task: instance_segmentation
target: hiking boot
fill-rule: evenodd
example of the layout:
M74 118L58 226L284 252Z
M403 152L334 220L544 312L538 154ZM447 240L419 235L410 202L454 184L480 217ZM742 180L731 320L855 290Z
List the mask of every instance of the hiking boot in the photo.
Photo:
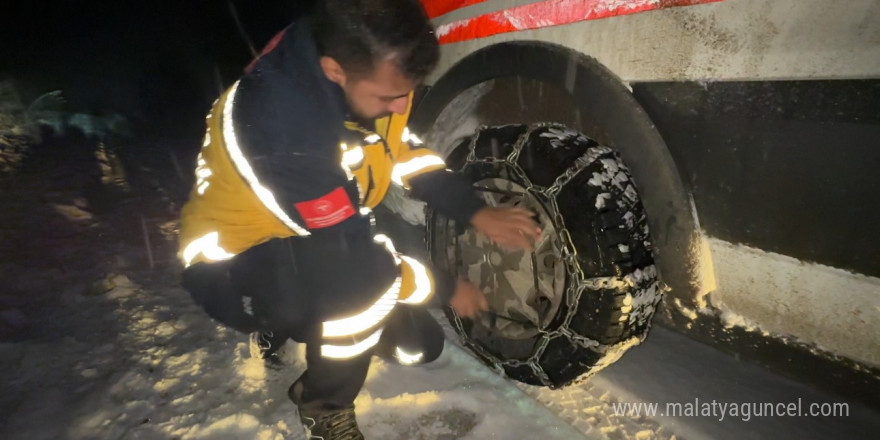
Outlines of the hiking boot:
M301 382L297 381L290 387L288 394L293 402L298 406L300 419L303 424L308 439L313 440L366 440L358 428L353 405L340 409L312 408L308 405L303 405L301 399L302 387Z
M334 440L364 440L365 438L358 428L353 405L351 407L339 410L325 410L309 413L301 409L300 412L300 417L309 439Z
M272 332L268 331L264 332L257 331L250 334L249 341L249 351L252 358L263 359L268 367L277 368L281 368L284 364L279 354L279 350L283 347L287 339L286 337L277 336Z

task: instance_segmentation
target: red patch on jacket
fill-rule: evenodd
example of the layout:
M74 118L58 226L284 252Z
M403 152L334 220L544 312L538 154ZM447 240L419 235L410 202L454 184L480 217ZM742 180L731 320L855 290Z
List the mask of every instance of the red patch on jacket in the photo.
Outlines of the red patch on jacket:
M346 192L342 187L339 187L329 193L319 198L305 202L295 203L295 206L306 223L306 227L310 229L324 228L338 224L354 214L355 210Z

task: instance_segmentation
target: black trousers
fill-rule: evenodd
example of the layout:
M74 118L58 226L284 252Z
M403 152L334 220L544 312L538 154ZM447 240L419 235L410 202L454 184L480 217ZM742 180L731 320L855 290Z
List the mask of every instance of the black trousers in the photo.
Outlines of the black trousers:
M354 358L342 360L321 356L321 330L327 310L346 307L357 311L374 300L367 291L362 295L353 293L351 298L325 297L310 288L315 269L325 271L320 278L344 278L346 283L374 286L380 281L375 279L351 280L352 276L363 278L382 276L375 271L354 270L347 272L344 267L316 268L300 263L308 258L308 253L320 251L308 247L306 238L273 239L252 248L228 260L209 263L197 263L185 269L182 278L182 285L199 305L214 319L241 332L272 332L276 341L290 338L307 345L306 351L307 371L299 380L302 384L302 404L322 408L343 408L351 405L364 383L372 355L376 354L387 360L411 365L431 362L441 354L444 342L443 330L424 307L398 304L386 318L379 344ZM301 276L305 266L310 272L308 277Z

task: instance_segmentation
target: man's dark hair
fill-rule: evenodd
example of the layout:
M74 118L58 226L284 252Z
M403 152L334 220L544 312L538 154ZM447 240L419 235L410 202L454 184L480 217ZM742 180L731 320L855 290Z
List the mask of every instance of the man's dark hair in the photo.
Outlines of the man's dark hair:
M391 56L392 60L403 75L414 80L421 80L433 69L437 62L439 54L438 42L431 24L421 4L416 0L318 0L313 19L313 33L320 53L337 61L347 73L357 77L371 74L379 62Z

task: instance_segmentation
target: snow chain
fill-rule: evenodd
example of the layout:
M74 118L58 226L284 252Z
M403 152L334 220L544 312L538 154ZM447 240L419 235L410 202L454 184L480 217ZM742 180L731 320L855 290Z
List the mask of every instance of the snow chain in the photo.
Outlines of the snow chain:
M581 135L558 124L548 123L531 124L527 131L520 136L509 155L503 159L492 157L478 159L476 155L476 142L480 135L473 137L470 142L468 155L462 169L471 164L503 165L518 178L526 189L525 197L537 197L551 206L554 225L556 229L555 244L562 254L562 260L566 266L570 278L564 294L567 307L567 313L561 325L553 331L537 328L541 336L533 353L527 360L502 360L491 354L467 335L459 316L452 311L453 322L465 345L492 364L493 368L501 374L505 374L504 366L515 367L528 366L543 385L553 388L557 387L550 380L539 361L550 341L554 338L562 336L576 344L598 353L603 354L616 344L604 344L575 332L569 326L577 311L581 295L586 291L597 291L608 286L607 278L587 278L577 260L577 252L556 201L557 194L573 177L600 157L613 151L609 148L602 146L589 147L586 153L580 157L564 173L557 177L552 186L546 187L533 184L517 162L524 145L535 130L548 127L566 130L573 136ZM456 268L462 266L460 247L456 234L454 241L456 260ZM532 253L533 274L537 285L537 271L534 266L536 256ZM428 230L427 236L431 237L432 222L426 222ZM590 374L584 374L578 381L588 378ZM431 240L428 240L429 255L431 255ZM480 132L486 127L480 127Z

